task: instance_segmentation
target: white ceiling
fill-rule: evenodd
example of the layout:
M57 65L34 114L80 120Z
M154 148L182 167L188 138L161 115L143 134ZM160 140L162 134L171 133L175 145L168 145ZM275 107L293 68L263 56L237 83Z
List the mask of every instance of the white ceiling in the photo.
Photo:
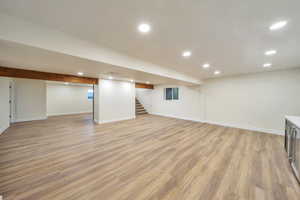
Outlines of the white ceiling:
M90 0L86 1L78 0L53 0L49 1L33 0L22 1L18 0L0 0L0 11L40 24L56 29L85 40L114 49L128 55L156 64L169 67L178 71L200 79L208 78L213 76L213 70L217 69L222 71L222 75L229 75L297 67L300 67L300 28L299 24L300 18L300 1L294 0L251 0L247 1L235 0L228 0L224 1L216 0L127 0ZM272 23L283 19L288 21L288 25L282 30L272 32L268 29ZM137 32L137 25L142 22L150 23L152 27L151 33L144 35ZM188 60L181 57L182 50L192 50L193 54ZM274 49L278 51L277 55L270 57L264 56L264 50ZM262 65L266 62L272 62L274 66L270 69L263 69ZM208 61L213 66L206 71L200 66Z
M107 79L111 76L113 76L115 80L122 80L129 81L133 80L136 82L147 83L149 80L151 84L171 84L194 85L187 82L178 80L140 71L124 68L119 67L111 65L77 57L55 52L47 50L15 43L13 42L0 40L0 65L5 66L16 68L33 70L38 71L46 72L67 74L74 75L78 72L84 72L84 77L100 78Z

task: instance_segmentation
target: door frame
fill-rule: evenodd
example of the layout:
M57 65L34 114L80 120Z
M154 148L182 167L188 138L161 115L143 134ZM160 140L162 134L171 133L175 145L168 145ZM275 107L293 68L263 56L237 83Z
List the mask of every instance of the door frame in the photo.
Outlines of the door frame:
M9 81L9 107L10 105L9 112L9 120L10 124L14 123L14 118L15 106L15 102L14 87L14 83L11 79L11 81Z

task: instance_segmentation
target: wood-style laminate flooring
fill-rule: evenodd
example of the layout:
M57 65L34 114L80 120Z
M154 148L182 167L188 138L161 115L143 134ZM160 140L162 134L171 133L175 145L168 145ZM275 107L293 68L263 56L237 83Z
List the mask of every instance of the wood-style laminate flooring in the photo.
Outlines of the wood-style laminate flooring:
M4 195L4 200L16 199L39 200L150 200L300 200L300 187L296 181L288 164L283 145L283 137L256 132L151 115L142 115L133 120L97 125L93 123L90 115L71 115L73 116L52 117L47 120L14 124L5 133L0 136L0 195Z

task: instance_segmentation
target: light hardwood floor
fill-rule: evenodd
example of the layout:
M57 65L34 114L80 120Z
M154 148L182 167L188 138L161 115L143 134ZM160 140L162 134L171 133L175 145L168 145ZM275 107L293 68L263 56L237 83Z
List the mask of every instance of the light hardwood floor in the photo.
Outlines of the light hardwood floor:
M15 124L0 137L0 194L4 195L4 199L51 200L79 199L84 200L239 200L300 200L300 187L293 176L287 161L283 146L283 137L243 130L156 116L150 115L139 116L136 120L131 120L101 125L94 125L88 115L74 115L61 117L52 117L44 121L29 122Z

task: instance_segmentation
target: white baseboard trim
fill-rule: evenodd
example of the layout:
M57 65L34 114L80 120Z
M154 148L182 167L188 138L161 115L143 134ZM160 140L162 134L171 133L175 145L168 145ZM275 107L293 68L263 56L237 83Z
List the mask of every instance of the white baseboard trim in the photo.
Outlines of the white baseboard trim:
M205 121L205 123L217 125L222 126L235 128L247 130L260 132L272 134L279 135L284 135L284 133L282 131L274 129L270 129L254 127L245 125L238 125L234 124L224 123L209 121Z
M46 117L41 117L33 118L19 119L15 119L13 122L13 123L20 122L34 121L37 120L46 120L47 119L47 115Z
M131 120L136 118L136 116L132 117L122 118L110 120L105 120L95 121L99 124L110 123L114 122L127 120Z
M210 121L203 120L191 118L180 117L172 115L168 115L159 113L152 113L150 114L157 115L158 115L166 117L181 119L185 120L198 122L212 124L222 126L235 128L247 130L261 132L271 134L280 135L284 135L284 132L280 130L272 129L260 128L248 126L242 125L233 124L225 123Z
M56 113L48 114L46 115L50 117L53 116L57 116L66 115L81 114L88 113L92 113L92 111L82 111L78 112L74 112L62 113Z
M9 128L9 125L2 127L0 127L0 136L3 132L4 133L5 130Z
M203 123L203 120L198 119L194 118L180 117L173 115L168 115L160 113L150 113L148 114L163 116L163 117L167 117L179 119L190 121L199 122Z

